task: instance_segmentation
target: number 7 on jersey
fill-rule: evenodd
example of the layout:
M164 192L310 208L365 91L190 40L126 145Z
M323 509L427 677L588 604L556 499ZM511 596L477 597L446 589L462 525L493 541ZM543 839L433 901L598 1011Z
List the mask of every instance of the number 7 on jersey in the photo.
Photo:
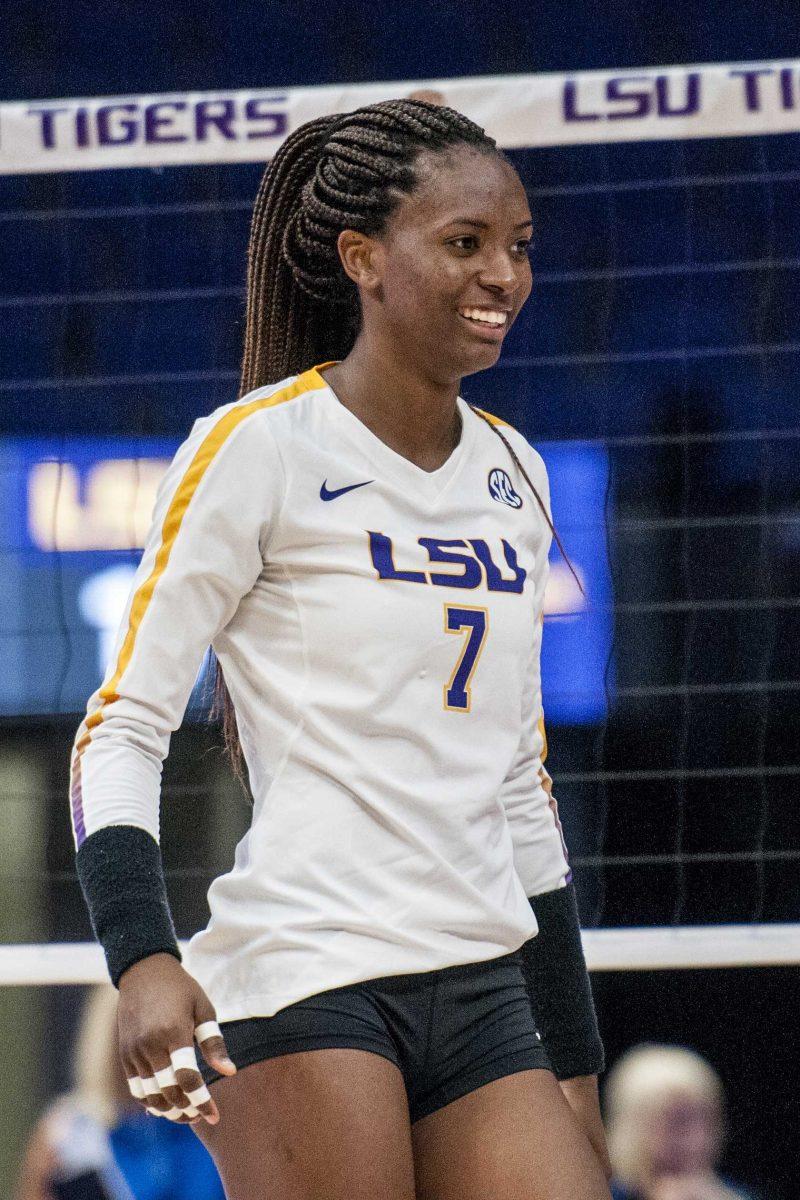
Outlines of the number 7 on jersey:
M488 611L484 608L444 605L444 628L447 633L467 633L463 647L448 684L444 688L444 706L446 710L469 712L471 705L471 681L488 632Z

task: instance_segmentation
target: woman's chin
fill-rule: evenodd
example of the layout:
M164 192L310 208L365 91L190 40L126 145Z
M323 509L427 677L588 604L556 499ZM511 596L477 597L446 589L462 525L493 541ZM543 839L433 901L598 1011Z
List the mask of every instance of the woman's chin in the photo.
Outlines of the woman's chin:
M464 375L478 372L490 368L495 365L501 355L502 343L497 342L493 343L480 343L471 349L469 356L465 355L465 366L463 371Z

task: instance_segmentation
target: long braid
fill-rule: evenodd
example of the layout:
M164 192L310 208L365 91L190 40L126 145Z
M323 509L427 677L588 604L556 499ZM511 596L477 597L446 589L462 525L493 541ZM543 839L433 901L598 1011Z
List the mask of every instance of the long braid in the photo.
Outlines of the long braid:
M361 319L358 289L345 273L338 255L337 238L346 228L373 236L381 235L399 201L419 185L414 161L422 151L446 152L449 147L468 145L481 152L503 157L495 142L480 127L455 110L419 100L401 99L365 106L350 113L327 116L305 123L285 140L264 173L255 202L248 250L246 328L239 395L281 380L319 362L345 358L355 343ZM243 784L243 761L233 705L220 667L216 662L212 716L222 715L224 743L237 777Z

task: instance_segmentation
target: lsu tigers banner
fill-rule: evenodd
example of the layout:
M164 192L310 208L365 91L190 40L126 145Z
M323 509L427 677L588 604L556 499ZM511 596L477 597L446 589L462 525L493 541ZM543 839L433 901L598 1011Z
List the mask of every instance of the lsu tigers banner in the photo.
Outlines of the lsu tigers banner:
M0 174L188 164L264 161L271 157L287 135L307 120L387 99L414 95L453 106L485 128L505 148L788 133L800 130L800 60L780 62L721 64L376 83L295 88L202 92L0 103Z

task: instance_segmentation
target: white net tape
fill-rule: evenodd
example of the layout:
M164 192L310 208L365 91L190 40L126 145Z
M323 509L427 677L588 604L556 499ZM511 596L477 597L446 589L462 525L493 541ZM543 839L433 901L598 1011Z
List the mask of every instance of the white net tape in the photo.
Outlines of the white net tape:
M602 929L583 931L584 950L590 971L603 971L782 966L800 963L800 924L777 923L765 925L744 925ZM108 978L101 948L93 943L0 945L0 986L29 985L74 985L106 982Z
M800 129L800 103L797 98L798 60L777 62L713 64L547 74L383 82L368 84L224 92L201 92L5 103L0 105L0 174L263 161L271 156L289 133L308 120L419 91L431 92L481 125L506 148L788 133Z

